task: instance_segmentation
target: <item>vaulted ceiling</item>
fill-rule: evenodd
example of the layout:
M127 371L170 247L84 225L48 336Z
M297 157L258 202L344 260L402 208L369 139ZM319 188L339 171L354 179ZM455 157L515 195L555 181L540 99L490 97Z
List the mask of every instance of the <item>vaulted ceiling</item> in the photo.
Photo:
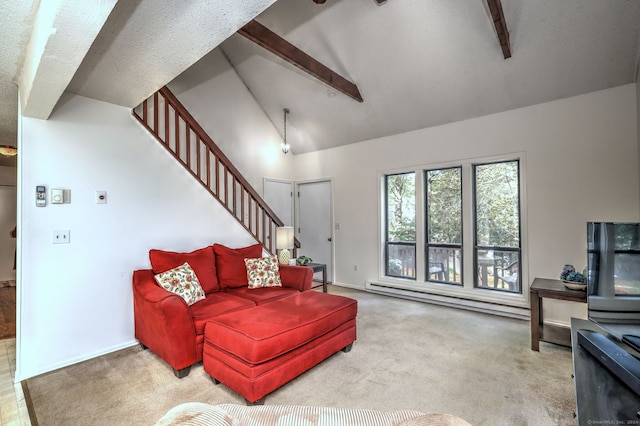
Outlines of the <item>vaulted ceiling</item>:
M52 24L57 55L71 54L64 64L75 64L72 71L64 69L61 64L47 64L46 46L41 61L51 75L61 66L63 78L56 82L55 97L66 91L132 108L161 85L166 84L214 48L220 48L274 124L282 132L284 107L290 110L286 134L295 154L338 146L508 110L636 82L640 47L640 2L629 0L502 0L503 19L494 11L496 0L277 0L249 0L238 3L216 0L189 3L166 0L103 1L89 32L85 26L86 14L75 13L87 0L62 0L68 14ZM40 2L33 0L6 0L0 7L0 35L5 40L0 63L0 144L15 142L15 118L6 111L15 110L18 80L33 32L31 26ZM254 18L261 25L356 86L362 98L360 103L235 31ZM50 94L36 84L35 89L54 108ZM67 29L69 40L61 40ZM35 97L32 108L40 105Z
M363 99L362 104L323 84L238 34L226 40L221 47L243 80L277 127L282 128L282 108L289 107L288 138L294 153L327 148L504 111L634 82L637 72L640 36L640 2L621 0L606 1L592 0L502 0L502 6L509 35L511 58L505 60L487 1L449 0L388 0L380 6L373 0L326 1L323 5L312 1L280 0L257 18L259 22L357 85Z

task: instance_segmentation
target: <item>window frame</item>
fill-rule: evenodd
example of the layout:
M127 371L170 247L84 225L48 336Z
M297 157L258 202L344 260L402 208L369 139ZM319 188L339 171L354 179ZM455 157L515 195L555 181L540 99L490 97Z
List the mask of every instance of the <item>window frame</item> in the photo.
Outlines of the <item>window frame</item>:
M439 303L444 303L472 309L484 310L525 319L529 317L529 291L530 283L527 252L529 248L528 233L528 212L526 208L527 192L527 154L523 151L513 151L492 155L483 155L455 158L444 161L419 162L408 166L393 167L379 170L377 174L378 211L377 220L378 246L377 257L378 273L377 278L365 280L366 290ZM522 293L495 292L473 287L473 277L477 272L474 268L473 238L474 231L468 224L473 223L473 198L470 189L472 185L472 164L512 161L519 160L519 186L521 254L519 271ZM464 275L463 286L448 285L432 281L425 281L425 248L424 187L423 170L454 167L462 166L464 240L462 254L465 262L462 266ZM416 245L423 248L416 252L417 280L408 280L385 275L385 222L386 218L384 197L385 193L384 179L386 175L416 172L416 221Z
M483 250L492 251L517 253L518 258L518 262L522 263L522 247L523 243L522 236L522 223L523 219L522 210L522 183L521 162L519 158L514 159L471 163L471 173L472 185L470 190L472 194L472 205L471 205L473 217L472 229L473 237L473 269L477 272L473 274L473 288L477 289L517 294L523 294L522 274L518 272L517 283L517 290L514 291L496 288L491 288L479 285L479 276L480 266L478 252ZM476 171L477 167L495 164L511 163L516 162L516 172L518 180L517 184L518 192L517 202L518 216L518 248L505 246L489 245L480 245L477 240L478 232L477 193ZM493 271L495 275L496 264L494 259L493 267Z
M385 174L383 179L384 189L384 248L384 256L383 260L384 264L384 274L388 277L416 281L418 276L417 271L417 266L418 262L417 255L417 228L414 226L415 237L413 242L403 241L393 242L389 240L389 182L388 178L391 176L414 174L414 187L416 194L414 194L414 207L416 206L417 198L417 193L416 170L402 172L390 173ZM391 274L389 268L390 261L389 263L390 246L402 246L413 247L414 257L414 272L413 276ZM417 223L417 209L416 209L414 221L414 224Z
M463 192L464 185L463 178L463 165L457 165L444 167L424 168L422 173L424 185L422 195L424 198L424 245L425 251L424 255L425 277L425 282L434 282L454 286L463 287L465 275L464 272L464 244L465 240L464 235L465 228L464 211L465 206ZM429 234L429 202L427 194L429 188L427 176L429 172L441 170L450 170L455 169L459 170L460 176L460 185L459 189L461 222L460 225L460 244L450 243L430 243ZM440 280L431 278L430 267L429 248L455 249L460 250L460 283L454 281Z

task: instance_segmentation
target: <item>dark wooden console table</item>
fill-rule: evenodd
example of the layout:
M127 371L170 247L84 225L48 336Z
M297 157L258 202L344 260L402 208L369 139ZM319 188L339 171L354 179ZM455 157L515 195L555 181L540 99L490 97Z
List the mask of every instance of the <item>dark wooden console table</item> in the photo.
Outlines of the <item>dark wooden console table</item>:
M561 280L539 278L535 278L530 287L531 330L531 349L535 351L539 351L539 341L546 341L567 346L571 346L571 342L570 329L562 330L562 327L556 327L549 325L543 326L543 298L547 298L561 300L585 303L587 302L587 296L586 291L572 290L566 288ZM547 333L543 330L547 328Z

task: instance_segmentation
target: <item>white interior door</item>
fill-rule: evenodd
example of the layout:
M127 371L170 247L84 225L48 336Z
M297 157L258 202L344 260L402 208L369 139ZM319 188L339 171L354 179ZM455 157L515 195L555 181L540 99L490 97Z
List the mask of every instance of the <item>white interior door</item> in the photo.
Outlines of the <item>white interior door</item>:
M15 257L16 239L11 237L11 232L16 225L16 211L17 207L16 186L0 186L0 281L6 281L15 280L15 270L13 269Z
M327 265L327 281L333 281L333 268L332 261L333 257L332 208L331 181L326 181L313 182L298 184L298 215L297 236L302 246L298 251L298 255L304 255L312 258L315 263L322 263Z
M265 179L264 182L264 199L269 206L283 222L285 226L293 226L293 182L280 181Z

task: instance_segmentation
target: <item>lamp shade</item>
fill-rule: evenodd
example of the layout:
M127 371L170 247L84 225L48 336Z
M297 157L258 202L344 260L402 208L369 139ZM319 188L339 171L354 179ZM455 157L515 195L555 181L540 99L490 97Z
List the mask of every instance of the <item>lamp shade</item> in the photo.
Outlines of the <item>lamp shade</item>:
M293 227L277 227L276 230L276 249L286 249L293 248L294 244L294 232Z

